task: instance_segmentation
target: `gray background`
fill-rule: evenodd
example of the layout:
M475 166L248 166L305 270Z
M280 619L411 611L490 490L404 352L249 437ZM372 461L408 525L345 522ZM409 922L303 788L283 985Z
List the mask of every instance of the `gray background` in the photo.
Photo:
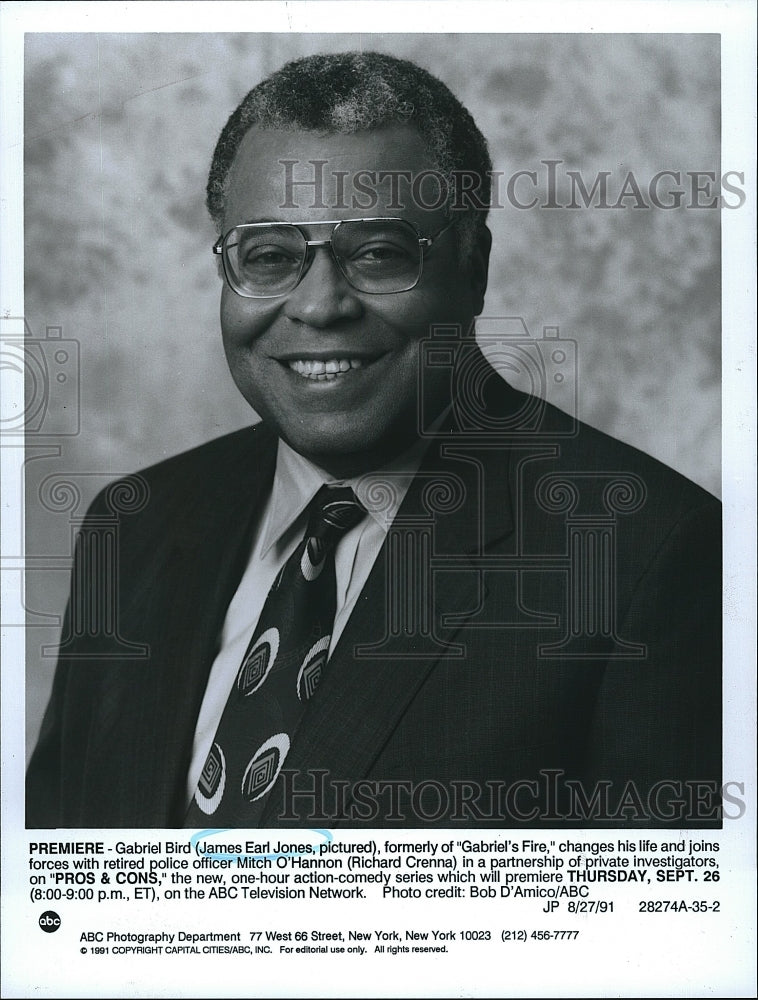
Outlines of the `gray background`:
M538 170L544 190L544 159L563 159L560 171L577 168L589 182L599 170L609 170L613 202L629 169L643 185L660 169L719 171L719 37L714 35L604 35L30 34L25 47L25 213L26 317L35 336L44 337L46 326L58 326L80 345L80 431L59 439L60 457L27 452L27 554L41 557L40 568L27 574L28 747L35 741L55 662L40 649L56 642L67 590L66 556L71 553L72 517L81 516L88 501L106 481L255 420L234 386L223 359L218 322L219 281L209 248L216 237L202 205L207 168L216 136L244 92L290 58L315 52L371 48L412 59L442 78L466 105L489 140L496 171ZM587 422L647 451L717 494L720 490L720 224L718 209L640 210L495 210L491 215L494 246L485 316L522 315L534 336L551 324L578 344L579 415ZM50 502L52 477L73 482L80 494L77 508ZM40 443L67 429L51 408Z

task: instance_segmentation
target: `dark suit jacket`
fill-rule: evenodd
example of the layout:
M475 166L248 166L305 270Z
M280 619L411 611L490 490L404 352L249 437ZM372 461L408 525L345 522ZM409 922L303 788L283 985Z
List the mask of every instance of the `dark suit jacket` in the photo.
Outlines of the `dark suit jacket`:
M292 743L284 774L264 810L261 826L405 826L720 825L715 789L720 783L720 553L720 505L713 497L659 462L544 405L537 408L504 383L490 392L489 411L503 416L497 432L462 427L457 409L431 446ZM117 588L92 581L91 561L107 557L114 501L130 484L117 484L94 501L77 547L72 592L52 695L28 774L27 822L30 827L167 827L181 825L194 728L226 610L246 565L256 518L272 482L277 440L260 424L170 459L142 473L143 497L121 503L115 548Z

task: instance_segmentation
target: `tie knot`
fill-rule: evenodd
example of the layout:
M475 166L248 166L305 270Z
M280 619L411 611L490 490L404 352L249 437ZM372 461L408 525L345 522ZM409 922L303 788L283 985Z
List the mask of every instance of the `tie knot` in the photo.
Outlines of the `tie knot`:
M323 538L330 536L336 540L360 522L367 512L350 487L339 487L324 485L318 492L311 503L309 524L307 534L312 537Z

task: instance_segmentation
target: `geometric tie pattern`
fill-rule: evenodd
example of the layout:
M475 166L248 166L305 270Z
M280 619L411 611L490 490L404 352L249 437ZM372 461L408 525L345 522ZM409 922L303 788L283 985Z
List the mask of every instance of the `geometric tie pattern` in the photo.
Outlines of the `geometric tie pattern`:
M364 517L366 512L349 487L322 486L309 507L309 519L304 538L282 568L268 594L252 638L243 657L185 819L185 827L205 827L209 821L224 827L255 827L281 771L307 704L315 695L326 665L336 610L334 551L341 537Z

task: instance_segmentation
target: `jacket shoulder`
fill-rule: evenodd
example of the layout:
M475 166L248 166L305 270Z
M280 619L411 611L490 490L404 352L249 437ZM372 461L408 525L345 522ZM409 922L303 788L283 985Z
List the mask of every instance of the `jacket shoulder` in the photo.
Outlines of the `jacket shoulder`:
M620 440L581 421L575 421L576 433L562 445L564 467L569 468L572 464L579 468L587 468L601 475L626 474L636 477L640 487L647 495L663 497L674 508L689 509L712 506L720 508L720 501L704 488L660 460L632 445Z
M260 423L222 436L124 476L109 484L95 497L88 511L89 516L106 511L113 512L114 503L121 514L137 513L148 505L155 511L155 500L168 497L179 503L194 498L200 502L205 495L223 494L224 490L244 488L245 482L253 482L262 470L270 467L276 453L276 434Z
M262 422L214 439L139 470L134 474L142 477L150 484L196 476L200 472L221 472L225 469L237 467L276 445L276 437Z
M645 492L665 498L669 504L687 509L713 505L720 507L720 501L705 489L653 456L596 428L564 412L547 402L541 402L538 427L533 439L535 445L546 444L555 451L554 468L557 473L576 474L601 478L626 475L636 477ZM506 384L504 397L507 401L508 412L527 412L536 400Z

